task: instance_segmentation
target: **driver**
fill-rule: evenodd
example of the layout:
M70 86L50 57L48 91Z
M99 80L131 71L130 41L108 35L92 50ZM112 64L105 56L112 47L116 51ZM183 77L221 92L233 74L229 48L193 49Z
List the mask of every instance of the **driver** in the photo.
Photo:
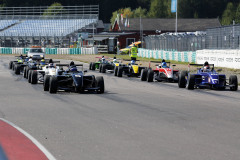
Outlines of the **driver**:
M167 63L166 62L162 62L162 68L167 68Z
M205 72L210 70L210 67L208 62L206 61L204 64L203 71Z
M131 65L134 65L135 64L135 60L131 60Z

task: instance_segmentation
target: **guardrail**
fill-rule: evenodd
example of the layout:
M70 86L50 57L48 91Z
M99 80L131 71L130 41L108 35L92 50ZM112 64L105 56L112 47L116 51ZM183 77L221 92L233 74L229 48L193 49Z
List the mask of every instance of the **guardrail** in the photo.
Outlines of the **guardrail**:
M80 55L93 54L97 54L98 52L97 47L89 47L91 48L85 47L81 47L83 48L42 48L46 54L69 54L73 55L75 54ZM18 48L4 47L0 47L0 54L27 54L27 51L31 48Z

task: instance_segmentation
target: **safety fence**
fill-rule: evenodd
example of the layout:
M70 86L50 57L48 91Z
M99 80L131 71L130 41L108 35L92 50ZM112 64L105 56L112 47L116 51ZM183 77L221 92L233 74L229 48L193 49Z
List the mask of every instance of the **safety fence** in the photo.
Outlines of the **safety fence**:
M48 54L69 54L74 55L74 54L78 55L93 54L97 54L98 52L97 47L93 47L87 48L81 47L83 48L42 48L45 53ZM0 54L27 54L27 51L31 48L16 48L4 47L0 47Z
M140 49L138 49L138 56L140 57L149 58L160 59L171 60L181 62L188 62L195 63L196 61L196 52L188 51L181 52L177 51L173 51L157 50Z
M217 67L223 67L236 69L240 69L240 50L198 50L196 53L196 62L200 64L202 64L206 61L207 61L211 64L213 64Z

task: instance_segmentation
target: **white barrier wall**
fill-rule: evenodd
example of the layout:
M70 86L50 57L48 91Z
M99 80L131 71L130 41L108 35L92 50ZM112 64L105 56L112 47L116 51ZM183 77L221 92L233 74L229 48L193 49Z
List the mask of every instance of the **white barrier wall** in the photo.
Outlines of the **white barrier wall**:
M202 64L206 61L207 61L212 64L213 64L217 67L223 67L236 69L240 69L240 50L198 50L196 53L196 63L201 64Z

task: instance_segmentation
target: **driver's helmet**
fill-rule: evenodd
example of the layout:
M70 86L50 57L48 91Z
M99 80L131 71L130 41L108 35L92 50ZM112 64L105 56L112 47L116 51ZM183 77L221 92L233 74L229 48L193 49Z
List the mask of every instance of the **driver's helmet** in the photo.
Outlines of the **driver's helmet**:
M204 63L204 67L203 70L206 71L210 69L209 63L207 61Z
M135 64L135 60L131 60L131 64Z
M116 63L117 61L117 59L113 59L113 62Z
M70 66L76 65L75 64L72 60L70 63Z
M45 60L43 58L40 62L40 65L45 65Z
M70 71L73 72L77 71L77 67L75 66L74 66L70 68Z
M105 60L104 56L102 59L103 63Z
M162 66L163 68L167 68L167 63L166 62L162 62Z

